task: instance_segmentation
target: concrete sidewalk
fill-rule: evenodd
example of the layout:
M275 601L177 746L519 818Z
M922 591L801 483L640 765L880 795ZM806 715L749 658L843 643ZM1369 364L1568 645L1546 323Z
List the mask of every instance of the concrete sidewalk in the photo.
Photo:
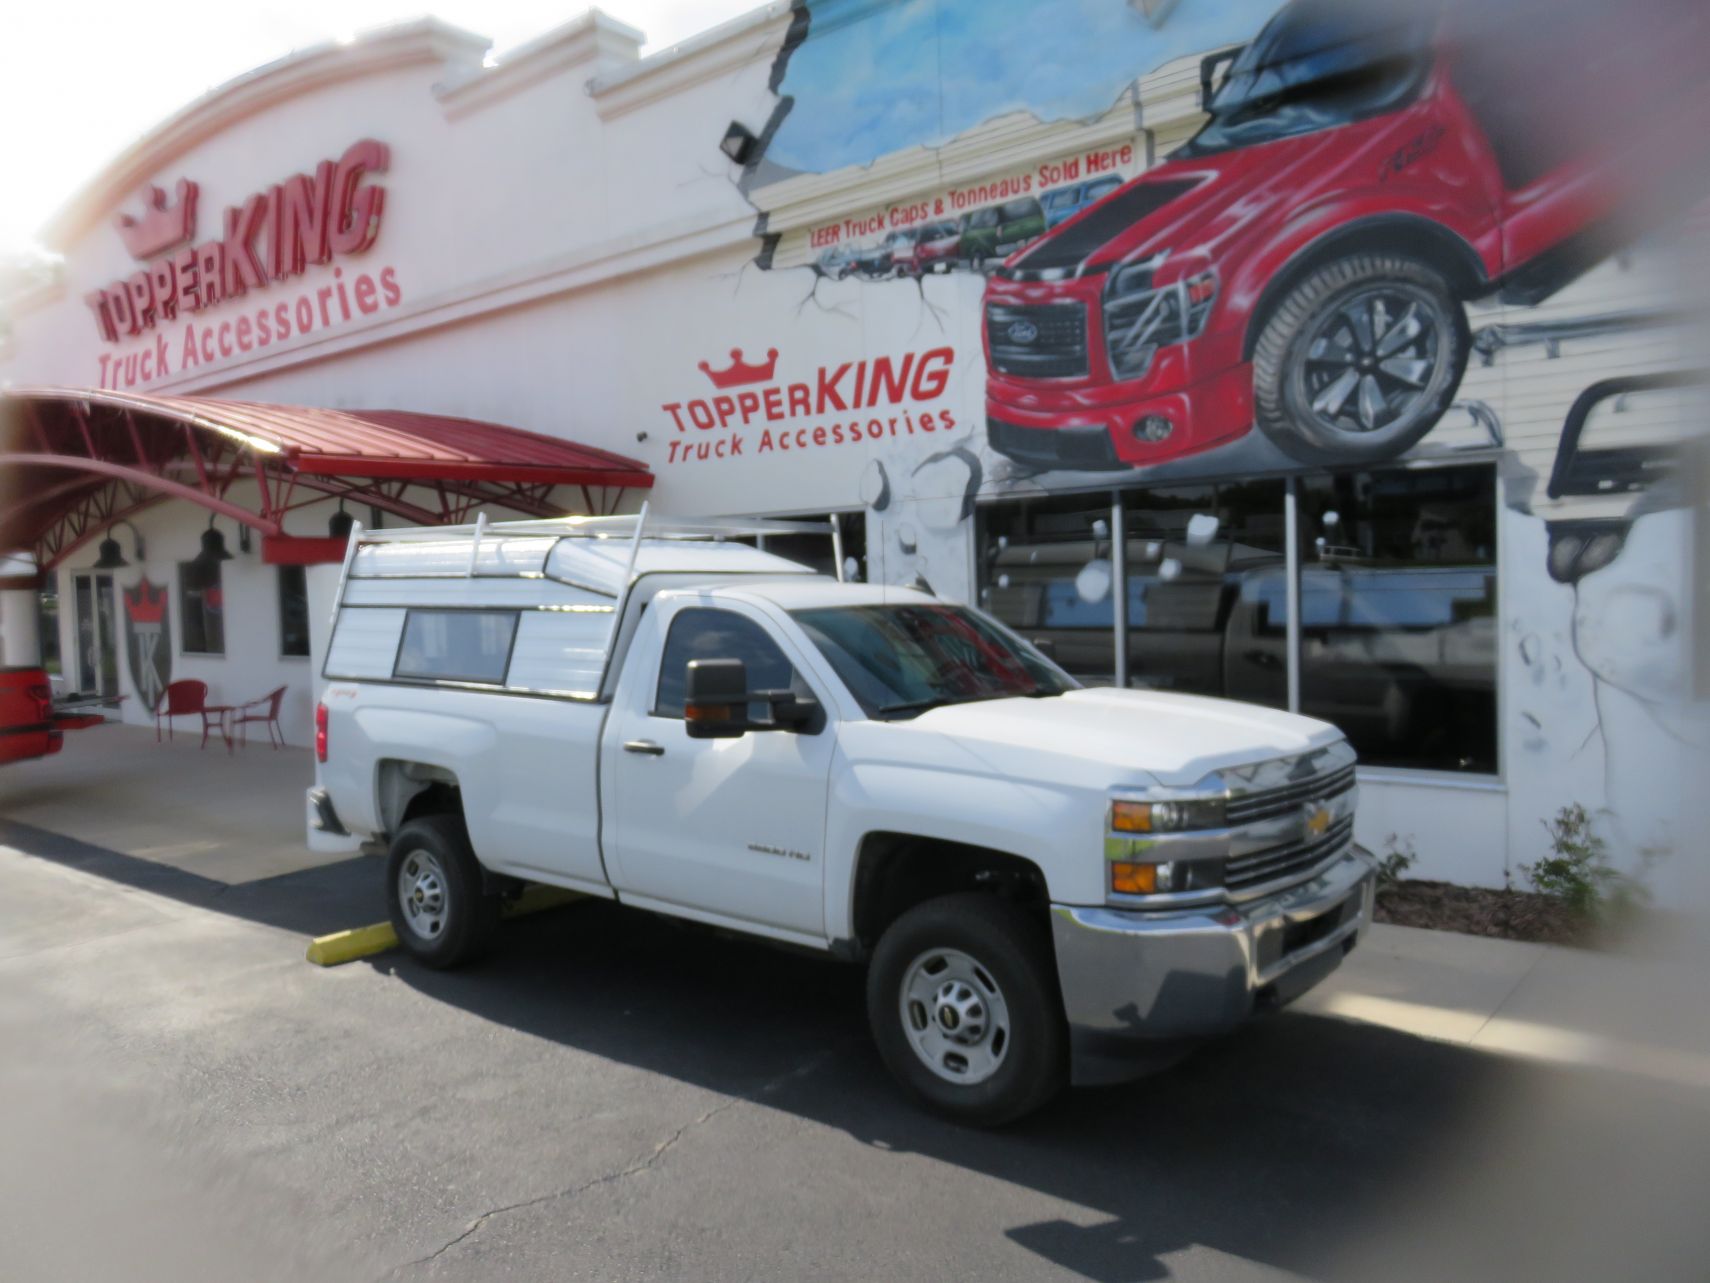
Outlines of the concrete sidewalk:
M1527 943L1377 923L1339 971L1290 1009L1360 1021L1486 1052L1532 1060L1615 1070L1675 1085L1710 1088L1710 956L1703 932L1667 923L1641 948L1608 952Z
M216 733L199 749L200 732L181 729L173 739L156 742L154 730L113 723L68 733L60 754L7 767L0 775L0 817L234 886L346 860L347 854L318 855L306 849L304 793L314 779L311 752L300 748L273 749L263 740L231 752Z

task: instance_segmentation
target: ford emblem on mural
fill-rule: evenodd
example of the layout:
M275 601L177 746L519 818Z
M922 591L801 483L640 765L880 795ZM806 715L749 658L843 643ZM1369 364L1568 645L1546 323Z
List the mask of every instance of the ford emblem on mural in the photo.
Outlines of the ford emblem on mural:
M1027 321L1016 321L1009 326L1007 332L1010 339L1016 343L1025 344L1031 344L1038 338L1038 330L1036 325Z

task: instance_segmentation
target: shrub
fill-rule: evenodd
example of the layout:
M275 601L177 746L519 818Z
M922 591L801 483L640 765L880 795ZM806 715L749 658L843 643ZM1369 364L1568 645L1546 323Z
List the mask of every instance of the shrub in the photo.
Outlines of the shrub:
M1641 882L1622 873L1609 863L1606 840L1596 831L1592 817L1580 803L1563 807L1553 819L1542 822L1550 837L1552 854L1530 865L1522 864L1519 868L1538 892L1557 899L1576 914L1587 919L1598 919L1632 910L1646 899Z
M1382 887L1392 886L1399 882L1410 868L1417 863L1417 854L1411 836L1401 837L1392 833L1386 839L1384 852L1378 859L1378 884Z

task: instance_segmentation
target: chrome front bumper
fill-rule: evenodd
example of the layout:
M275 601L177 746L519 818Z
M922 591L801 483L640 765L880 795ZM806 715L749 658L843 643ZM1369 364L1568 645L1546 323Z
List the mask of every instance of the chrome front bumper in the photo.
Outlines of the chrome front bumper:
M1117 1082L1178 1057L1185 1046L1236 1026L1259 1009L1281 1005L1301 995L1333 971L1371 921L1376 878L1375 863L1352 847L1310 879L1272 895L1238 904L1174 912L1052 905L1052 928L1062 996L1070 1030L1075 1083Z

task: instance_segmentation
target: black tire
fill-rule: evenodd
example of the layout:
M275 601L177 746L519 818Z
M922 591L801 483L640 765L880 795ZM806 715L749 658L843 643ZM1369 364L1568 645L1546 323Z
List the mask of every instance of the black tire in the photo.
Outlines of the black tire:
M1423 439L1449 407L1463 377L1471 344L1464 310L1444 276L1433 267L1406 256L1361 253L1330 261L1295 284L1272 311L1255 346L1253 359L1255 421L1272 443L1296 460L1317 464L1369 464L1392 459ZM1376 337L1365 351L1361 344L1374 314L1394 318L1393 337L1405 339L1404 345L1381 353ZM1426 327L1412 337L1405 333L1407 316ZM1365 312L1366 328L1353 323L1359 312ZM1339 382L1352 376L1351 388Z
M424 965L438 969L454 967L478 957L491 942L499 920L500 898L486 890L481 868L473 852L460 816L440 814L413 819L401 827L390 846L386 872L386 895L389 917L402 947ZM404 879L412 881L422 898L412 896L414 911L405 904ZM437 899L433 896L432 886L441 888ZM406 864L418 862L406 872Z
M911 1097L942 1115L973 1126L997 1126L1041 1107L1059 1091L1067 1078L1067 1037L1047 929L1038 916L989 892L946 895L918 905L898 918L881 937L868 972L867 1003L872 1032L887 1067ZM903 988L924 958L923 974L941 949L972 960L998 992L1007 1014L1001 1054L994 1072L978 1082L957 1083L930 1068L915 1044ZM988 1043L996 1034L996 1023L985 1033Z

